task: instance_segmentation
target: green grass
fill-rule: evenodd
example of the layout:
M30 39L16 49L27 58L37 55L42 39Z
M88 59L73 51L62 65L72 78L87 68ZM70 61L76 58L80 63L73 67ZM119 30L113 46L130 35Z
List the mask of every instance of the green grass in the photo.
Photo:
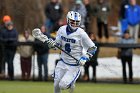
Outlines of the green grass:
M33 82L29 81L29 82L11 81L0 81L0 93L53 93L53 82ZM140 85L136 84L110 84L92 83L78 83L80 82L76 83L76 88L74 93L140 93ZM68 93L68 91L62 91L62 93Z

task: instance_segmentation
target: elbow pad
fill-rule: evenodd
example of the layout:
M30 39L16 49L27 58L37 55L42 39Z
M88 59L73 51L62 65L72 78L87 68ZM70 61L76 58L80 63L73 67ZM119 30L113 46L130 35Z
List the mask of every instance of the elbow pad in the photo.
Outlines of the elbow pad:
M92 57L95 53L97 51L97 47L96 46L92 46L94 47L90 47L87 51L87 55L88 53L89 57Z

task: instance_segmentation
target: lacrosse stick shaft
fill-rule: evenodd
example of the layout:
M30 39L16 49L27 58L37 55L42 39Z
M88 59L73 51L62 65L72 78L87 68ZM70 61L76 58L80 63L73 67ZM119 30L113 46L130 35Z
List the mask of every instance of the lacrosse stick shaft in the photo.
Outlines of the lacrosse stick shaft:
M60 47L56 45L54 46L56 47L68 55L74 59L78 62L80 60L77 59L73 56L64 50Z

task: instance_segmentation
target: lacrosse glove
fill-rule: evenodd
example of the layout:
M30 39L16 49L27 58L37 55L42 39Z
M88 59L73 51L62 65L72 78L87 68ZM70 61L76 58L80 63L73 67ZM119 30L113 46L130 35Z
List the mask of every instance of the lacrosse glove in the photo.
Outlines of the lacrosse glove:
M56 44L56 42L52 39L51 38L47 40L46 43L47 43L49 48L55 48Z
M79 63L81 66L85 65L85 63L89 60L89 56L88 55L84 55L79 59Z

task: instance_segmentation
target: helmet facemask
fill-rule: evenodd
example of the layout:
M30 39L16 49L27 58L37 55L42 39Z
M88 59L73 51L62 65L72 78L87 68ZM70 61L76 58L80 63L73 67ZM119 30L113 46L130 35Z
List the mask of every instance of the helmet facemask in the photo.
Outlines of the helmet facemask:
M80 25L80 21L76 21L76 20L69 19L68 23L70 27L74 30L76 30Z

